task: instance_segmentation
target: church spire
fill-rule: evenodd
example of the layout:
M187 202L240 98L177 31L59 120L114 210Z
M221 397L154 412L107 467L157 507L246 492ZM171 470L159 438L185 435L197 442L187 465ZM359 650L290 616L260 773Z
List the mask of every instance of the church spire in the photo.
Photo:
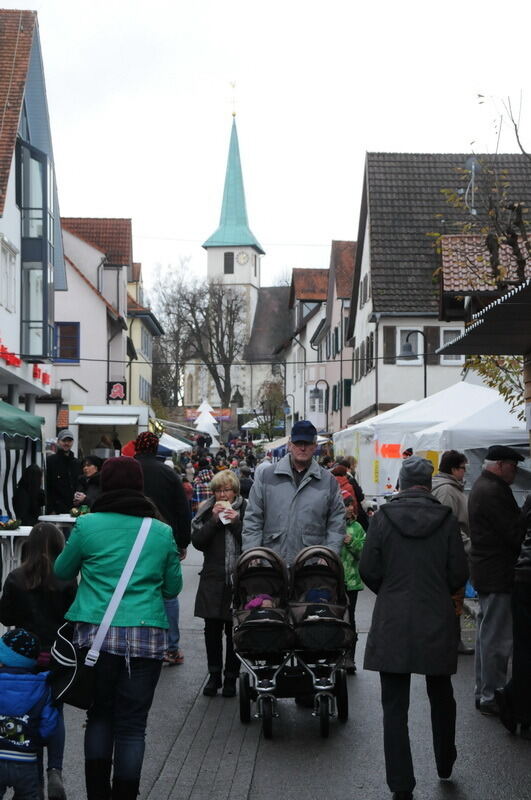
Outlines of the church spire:
M215 247L250 246L263 256L265 252L249 227L246 206L237 132L235 118L233 113L233 118L221 213L219 227L203 245L204 248Z

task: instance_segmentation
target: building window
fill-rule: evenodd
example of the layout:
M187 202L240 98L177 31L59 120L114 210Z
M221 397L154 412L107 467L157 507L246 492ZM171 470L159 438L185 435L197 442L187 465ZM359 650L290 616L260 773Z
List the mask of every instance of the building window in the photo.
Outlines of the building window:
M224 274L234 274L234 252L224 252Z
M459 328L441 328L441 337L440 346L443 346L449 343L463 333L463 329ZM457 354L446 354L442 353L440 357L440 365L447 365L456 366L464 364L464 356Z
M79 363L80 359L80 322L56 322L54 330L54 350L55 354L54 361L61 363Z
M320 388L313 387L309 392L309 408L310 412L315 413L320 413L324 412L324 390Z
M141 401L147 404L151 403L151 385L143 376L139 376L139 397Z
M333 337L333 354L334 358L339 352L339 329L337 326L334 328Z
M327 333L325 343L326 355L326 357L327 361L330 357L331 353L331 337L330 330L328 330Z
M16 253L6 244L0 241L0 303L8 312L15 312L16 263Z
M396 364L407 366L422 364L422 350L419 351L419 340L421 338L415 329L405 328L398 328L398 335L396 339L397 343ZM411 351L412 357L405 359L399 359L400 354L404 352L404 348L406 343L410 345L412 349Z
M153 348L153 337L146 328L142 325L141 334L141 352L144 357L148 360L152 360Z

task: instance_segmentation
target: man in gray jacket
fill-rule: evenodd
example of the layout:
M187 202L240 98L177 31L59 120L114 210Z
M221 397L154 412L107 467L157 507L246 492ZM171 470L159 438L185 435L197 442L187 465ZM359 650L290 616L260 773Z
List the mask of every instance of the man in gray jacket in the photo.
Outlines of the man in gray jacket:
M267 547L278 553L290 565L296 556L304 547L323 544L339 554L345 533L345 509L337 482L332 474L320 466L313 458L317 444L317 431L311 422L304 420L294 423L288 447L289 453L276 464L265 468L257 475L250 493L243 526L242 539L243 550L261 546Z

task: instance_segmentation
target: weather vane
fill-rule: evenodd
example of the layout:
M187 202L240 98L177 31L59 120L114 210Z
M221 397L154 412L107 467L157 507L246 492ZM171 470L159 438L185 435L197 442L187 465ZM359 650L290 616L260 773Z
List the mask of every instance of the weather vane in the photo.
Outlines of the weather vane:
M232 91L232 108L233 106L232 114L234 118L236 115L236 81L231 81L230 84Z

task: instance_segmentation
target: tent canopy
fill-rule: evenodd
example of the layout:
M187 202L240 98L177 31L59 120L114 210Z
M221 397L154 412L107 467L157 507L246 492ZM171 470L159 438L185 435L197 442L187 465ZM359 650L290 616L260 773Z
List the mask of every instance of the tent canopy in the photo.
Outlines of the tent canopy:
M159 443L162 447L166 448L171 451L176 452L180 452L192 449L193 443L186 440L177 438L166 433L164 433L160 436Z
M0 400L0 433L10 436L26 436L36 440L41 439L41 428L45 421L43 417L34 415Z
M407 433L402 441L403 447L412 447L414 451L436 451L441 452L449 449L466 450L494 444L504 444L515 443L519 441L527 443L527 435L525 423L519 420L502 398L495 400L489 405L473 412L457 420L442 422L438 424L413 433Z

